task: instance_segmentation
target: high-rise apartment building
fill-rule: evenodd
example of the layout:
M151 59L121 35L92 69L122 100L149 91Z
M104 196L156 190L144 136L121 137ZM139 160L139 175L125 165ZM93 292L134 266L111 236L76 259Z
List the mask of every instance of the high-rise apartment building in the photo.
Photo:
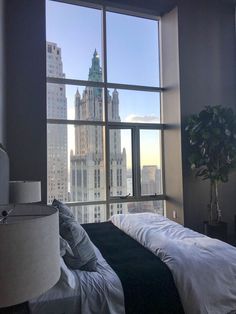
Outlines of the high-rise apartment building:
M71 161L71 195L72 201L100 201L105 200L106 196L105 172L104 143L104 134L102 126L96 125L81 124L75 127L75 151L71 153L70 159ZM127 193L126 172L126 154L125 149L121 150L121 135L119 129L114 129L110 131L110 195L124 195ZM81 96L78 89L75 95L75 119L87 121L102 121L104 112L103 93L103 88L86 86ZM79 212L79 219L83 222L97 222L105 220L105 205L98 205L96 206L80 206ZM114 90L111 96L109 92L107 97L109 121L120 121L119 112L119 96L117 90ZM98 82L102 81L102 70L100 66L100 60L96 49L92 59L92 64L89 70L88 80ZM115 204L110 206L111 214L124 211L124 204Z
M56 198L61 201L68 201L68 171L67 162L68 158L67 135L67 126L56 124L48 124L47 129L48 136L47 137L47 156L48 154L47 163L48 181L47 185L48 197L48 203L51 203L55 197ZM67 102L65 89L65 85L47 83L47 119L67 119ZM47 42L46 48L47 50L47 77L51 77L64 78L62 58L61 55L61 50L56 43Z

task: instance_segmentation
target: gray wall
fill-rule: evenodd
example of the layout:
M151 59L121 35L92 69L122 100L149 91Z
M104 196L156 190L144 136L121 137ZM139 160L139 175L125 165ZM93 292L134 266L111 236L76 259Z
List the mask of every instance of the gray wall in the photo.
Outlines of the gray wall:
M6 91L7 101L7 148L10 159L10 176L12 180L42 180L42 196L44 201L46 201L46 103L46 60L45 37L45 1L31 0L12 0L6 2L6 37L7 85Z
M216 0L185 1L180 4L178 8L179 32L179 50L180 72L181 118L183 124L190 114L198 112L207 104L213 105L220 104L233 107L236 110L236 53L235 30L235 14L233 6L228 5ZM186 157L186 146L184 140L184 130L183 135L182 150L183 154L184 214L185 225L198 230L202 230L202 221L207 218L207 214L206 205L209 201L209 183L195 179L187 166ZM230 223L230 230L232 233L233 221L233 217L236 212L236 176L234 173L231 178L229 183L223 185L220 194L220 201L223 212L223 219Z
M181 137L181 117L180 94L179 54L178 14L178 9L176 8L164 16L161 21L161 61L162 67L161 71L162 79L162 84L165 88L162 98L162 104L163 122L166 126L164 133L164 150L165 190L168 197L166 203L166 214L168 218L173 219L180 223L184 224L183 203L183 189L182 166ZM175 216L172 214L175 210Z
M186 139L184 129L186 118L190 115L198 112L207 104L214 105L219 104L230 106L236 110L236 63L235 18L234 5L220 1L206 0L194 1L180 1L177 7L162 17L162 37L161 41L162 53L162 81L166 90L163 96L163 117L167 127L164 137L164 142L165 155L164 155L166 179L167 209L167 216L173 220L173 210L177 211L177 221L183 224L198 231L203 231L203 221L208 219L207 206L209 199L209 182L196 179L190 170L187 161ZM222 184L220 191L220 203L223 213L223 219L229 223L229 232L233 232L234 215L236 214L236 195L235 191L236 181L236 173L232 173L229 184Z
M5 47L4 36L4 0L0 0L0 144L1 142L4 146L6 142L5 125L5 75L5 66L4 68L5 62L5 55L4 51Z

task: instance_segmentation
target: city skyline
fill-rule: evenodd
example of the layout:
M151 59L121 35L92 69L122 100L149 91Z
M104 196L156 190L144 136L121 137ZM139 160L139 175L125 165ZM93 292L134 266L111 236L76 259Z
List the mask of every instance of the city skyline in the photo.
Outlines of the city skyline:
M158 21L144 18L110 12L106 12L107 28L107 68L108 82L135 84L154 86L160 86L159 73L159 58ZM97 9L50 1L46 1L47 40L54 42L61 48L65 78L87 80L91 57L96 49L98 55L102 61L102 11ZM120 117L122 122L140 123L160 123L160 113L161 109L159 92L149 92L119 89ZM160 136L151 137L147 135L143 142L143 158L140 164L157 164L161 169L160 148ZM74 98L77 88L80 94L82 94L85 86L79 86L65 85L67 101L67 119L75 120ZM71 125L68 129L68 135L69 150L75 150L74 144L74 131ZM126 148L127 154L131 156L131 151L130 142L126 136L121 136L122 146ZM157 154L153 154L153 147L156 147ZM131 162L128 161L128 168L131 168ZM101 69L103 72L103 64L101 64Z
M104 145L104 141L102 127L98 126L90 126L82 125L73 127L74 150L69 150L69 140L70 134L67 130L65 125L48 125L48 191L49 195L48 199L50 203L54 198L58 198L63 201L94 201L105 200L106 189L105 180ZM132 175L127 164L127 160L132 158L131 154L127 159L126 149L122 144L121 138L130 137L131 144L131 135L130 130L114 129L110 131L110 196L133 194L132 180ZM102 88L96 87L85 87L81 95L77 87L74 97L75 115L75 119L90 120L101 120L103 103L102 96ZM49 83L47 95L48 101L47 109L49 118L56 114L57 118L67 118L67 103L66 90L64 84L57 84ZM156 165L150 164L141 166L141 189L143 195L158 194L161 192L161 172ZM63 64L61 56L61 48L55 43L47 42L47 73L58 74L63 78L65 75L63 71ZM93 206L85 206L74 207L74 213L81 222L102 221L105 219L105 206ZM108 106L109 120L115 122L120 122L119 105L119 93L115 88L112 93L108 93ZM97 81L101 81L101 73L100 60L97 52L95 48L88 76L88 80ZM126 204L118 203L110 205L110 214L134 211L137 206L141 209L140 205L133 203ZM156 130L140 130L140 141L142 144L142 132L159 132ZM160 202L153 202L153 208L160 208ZM69 163L65 156L70 152ZM67 175L62 170L62 164L64 169L68 169ZM122 132L130 132L129 136L122 134ZM143 155L141 150L141 160ZM146 205L150 209L150 205Z
M161 169L160 150L160 136L159 131L155 130L151 131L147 131L142 133L142 151L143 151L140 162L142 167L147 164L152 165L156 165ZM64 86L67 104L67 119L75 120L75 114L74 97L77 92L82 95L85 88L85 86L78 86L66 85ZM131 137L125 135L121 137L121 144L126 150L129 157L127 161L128 169L132 169ZM67 127L68 137L68 163L70 159L70 152L75 150L74 127L70 125ZM120 100L120 94L128 92L131 92L132 96L134 97L131 102L136 105L131 106L132 109L137 108L136 101L140 104L137 97L134 95L140 92L134 91L118 90L119 98L119 109L127 108L127 106L122 104L123 97ZM146 122L145 116L137 119L137 115L130 112L130 114L134 117L133 121L129 120L128 122ZM146 92L147 100L146 98L145 102L149 103L153 98L155 93L150 92ZM151 118L149 114L149 122L155 123L159 122L155 116ZM122 110L119 110L120 121L126 121L122 115ZM64 118L61 116L53 116L52 114L51 118ZM97 57L100 61L99 55L96 48L93 50L97 52ZM156 148L156 154L154 154L153 149L154 145ZM127 133L127 130L122 130L121 133ZM60 47L61 59L63 53ZM49 76L56 76L58 75L53 75L49 73ZM102 117L98 119L102 122ZM102 100L103 108L104 111L104 104ZM63 73L64 77L66 76L66 73ZM139 107L147 107L144 105ZM145 133L149 133L149 135L145 135ZM90 74L88 72L87 76ZM103 79L101 77L100 81ZM151 132L153 134L150 136ZM57 45L56 43L53 44Z
M147 164L151 164L155 165L157 164L159 168L161 168L160 151L160 139L158 135L155 139L154 137L146 136L143 142L143 150L145 153L145 157L142 162L142 165ZM82 94L85 87L83 86L70 86L70 91L69 98L67 93L68 89L68 85L66 85L65 90L66 90L67 104L72 107L72 102L74 108L74 96L78 88L79 93ZM68 128L68 134L69 134L68 138L69 150L75 150L74 143L74 127L70 125ZM121 138L122 146L125 147L128 154L131 155L131 149L129 141L127 141L127 137L124 136ZM71 108L70 112L67 113L68 119L75 120L75 109ZM145 123L144 119L141 118L137 119L137 115L134 114L133 117L134 117L133 121L127 121L130 122L143 122ZM151 120L151 116L149 116L149 122L157 123L156 119ZM156 151L157 151L156 155L153 154L153 147L157 147ZM128 168L132 169L130 161L128 164ZM120 103L122 107L122 100L119 97ZM120 115L122 120L122 111ZM120 97L120 90L119 91L119 95ZM132 101L135 102L135 99ZM144 105L143 107L145 107L145 103ZM152 149L152 151L149 150Z
M147 164L151 165L156 165L161 169L160 153L159 155L160 149L160 141L159 134L154 136L148 136L142 135L143 139L142 144L144 153L140 155L146 156L141 158L141 165L142 167ZM60 118L66 119L65 118L73 120L75 119L75 114L74 97L77 92L81 94L86 87L84 86L74 86L70 85L71 89L69 96L73 95L73 107L63 115L59 115L52 112L48 114L48 118L52 118L62 119ZM74 141L75 143L74 136L74 126L69 125L67 130L68 134L68 159L71 151L75 152ZM121 139L121 144L131 156L131 146L129 141L127 145L127 136L123 136ZM66 100L66 109L72 103L68 101L68 96L67 91L68 85L63 85L63 90L65 94ZM153 138L157 139L156 140L156 145L158 153L156 156L153 153ZM156 133L160 132L157 130L144 130L143 129L144 133L149 133L151 132ZM54 45L60 49L60 60L62 60L62 55L61 48L56 45L58 44L50 42ZM123 92L120 89L118 93L119 97L119 109L122 104L120 100L120 91ZM58 77L58 74L53 74L48 72L48 76ZM128 163L128 169L131 169L132 167L131 163ZM144 122L139 120L135 120L135 122ZM62 77L66 77L64 71ZM150 153L150 148L152 148L152 153ZM97 56L99 60L99 55L97 52ZM93 51L97 51L96 47ZM53 86L57 86L57 84L53 84ZM124 128L123 132L125 133L126 131ZM151 122L153 123L156 121L154 120ZM71 114L73 109L73 115ZM102 121L102 118L98 120ZM152 94L148 92L147 94ZM122 119L119 120L122 121Z
M160 140L159 135L158 133L157 137L155 133L155 136L145 136L145 138L143 141L143 147L144 155L145 155L141 161L142 166L146 164L154 165L158 165L159 168L161 168L160 151ZM74 142L74 126L69 125L67 128L68 136L68 157L69 159L70 152L71 150L75 151ZM129 138L123 135L121 139L122 145L126 150L128 155L131 156L131 146ZM73 98L76 93L77 89L82 95L84 87L78 86L71 86L71 92L73 89ZM68 112L67 115L68 119L74 120L75 118L75 110L73 107L73 116L68 116ZM129 158L128 167L130 169L132 168L131 159L132 158ZM66 85L65 90L67 101L67 106L69 102L68 100L67 87ZM153 154L153 147L156 147L156 154ZM137 120L134 122L144 122L141 120ZM157 133L159 131L154 131L152 132ZM123 133L125 133L125 130L123 130ZM51 117L54 118L59 118L57 117ZM151 149L152 151L149 150Z

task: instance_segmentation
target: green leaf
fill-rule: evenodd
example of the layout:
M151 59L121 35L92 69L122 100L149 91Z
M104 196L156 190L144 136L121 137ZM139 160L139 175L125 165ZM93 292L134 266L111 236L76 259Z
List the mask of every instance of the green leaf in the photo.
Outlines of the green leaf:
M228 172L236 168L236 116L231 108L224 107L219 105L215 106L210 106L208 105L197 114L190 116L187 121L185 128L188 141L188 159L190 167L198 170L195 176L201 176L204 180L207 179L216 180L224 182L228 181Z

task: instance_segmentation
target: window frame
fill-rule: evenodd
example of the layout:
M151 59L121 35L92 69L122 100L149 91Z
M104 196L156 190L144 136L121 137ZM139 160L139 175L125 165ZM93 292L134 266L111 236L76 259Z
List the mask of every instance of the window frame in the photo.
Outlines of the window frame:
M103 127L104 147L105 177L106 187L105 200L81 201L73 201L64 203L70 206L87 206L92 205L97 206L102 205L106 205L106 220L110 217L110 205L121 203L157 201L166 199L165 185L164 160L164 132L165 126L162 120L162 94L165 89L159 86L150 86L126 84L107 82L107 63L106 12L110 12L128 15L136 17L154 20L159 23L158 31L159 47L159 74L161 73L160 52L160 17L149 14L137 12L119 8L115 6L103 4L73 0L51 0L49 1L59 2L76 5L89 8L101 10L102 18L102 68L103 82L74 79L50 77L46 75L46 84L51 83L56 84L89 87L100 87L103 91L103 99L104 105L103 120L99 121L95 121L63 119L55 119L47 118L45 123L52 125L71 125L75 126L80 125L84 125L99 126ZM143 123L121 122L113 122L108 120L108 89L118 89L148 92L156 92L160 93L160 123ZM126 196L110 195L110 176L111 174L109 152L110 154L110 143L109 133L111 129L131 129L132 161L132 172L133 196ZM139 149L140 145L139 132L141 129L160 130L160 150L161 166L160 164L162 193L157 195L141 195L141 178L140 155Z

